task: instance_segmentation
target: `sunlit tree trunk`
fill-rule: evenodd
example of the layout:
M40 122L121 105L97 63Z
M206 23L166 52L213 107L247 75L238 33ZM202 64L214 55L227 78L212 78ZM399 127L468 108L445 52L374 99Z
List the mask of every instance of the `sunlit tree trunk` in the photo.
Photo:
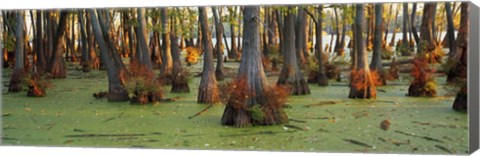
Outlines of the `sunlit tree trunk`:
M356 13L355 22L355 54L356 64L357 65L353 66L350 83L350 87L349 98L355 98L367 99L376 98L376 91L375 82L370 71L367 60L366 44L366 40L365 36L363 32L364 28L364 22L365 18L364 13L364 4L356 4L356 10L355 8Z
M163 40L162 49L162 64L160 72L160 78L162 78L165 83L168 84L171 82L171 75L173 66L171 52L171 46L170 48L171 42L169 32L170 31L168 27L168 21L167 8L162 8L160 9L161 13L162 33L162 42Z
M395 17L395 20L393 28L392 36L391 40L389 44L389 46L394 46L395 44L395 40L397 31L397 27L398 15L400 10L399 7L401 5L397 5Z
M68 12L66 11L61 11L60 15L60 19L58 25L55 30L55 34L53 40L53 44L54 46L52 51L52 55L49 62L48 67L48 72L50 73L51 77L55 79L60 78L65 78L66 76L66 66L65 61L63 58L63 51L65 50L63 47L63 36L65 32L67 22Z
M383 59L381 57L382 53L382 38L383 28L382 30L383 22L383 8L382 4L375 4L375 24L373 49L373 53L372 60L370 66L372 72L376 72L377 76L378 74L378 79L374 81L382 82L381 83L381 85L386 85L386 79L381 60Z
M205 7L199 7L199 18L201 30L204 36L202 40L202 47L204 58L203 70L198 92L198 96L197 103L214 103L219 102L219 92L217 84L217 81L215 77L214 70L212 44L211 38L209 36L210 32L208 24L208 19Z

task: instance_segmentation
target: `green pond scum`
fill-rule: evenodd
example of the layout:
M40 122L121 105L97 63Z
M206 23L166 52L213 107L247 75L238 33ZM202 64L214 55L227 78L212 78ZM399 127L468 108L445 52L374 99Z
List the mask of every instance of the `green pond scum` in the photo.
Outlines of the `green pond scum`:
M1 145L39 146L141 148L219 150L291 151L326 152L410 153L427 154L468 154L468 133L467 114L456 112L451 108L455 97L450 88L445 83L446 76L438 75L435 79L439 86L437 90L438 97L432 98L406 97L408 86L411 80L407 74L402 74L399 80L389 81L389 85L377 87L377 99L370 100L348 99L349 88L345 79L340 82L330 80L330 86L324 87L309 85L312 93L309 95L289 97L285 110L289 118L289 123L281 125L238 128L221 125L220 121L225 107L224 104L209 105L197 104L196 99L200 78L196 77L189 81L191 92L178 94L169 93L170 86L164 86L167 98L175 98L174 102L139 105L132 105L128 102L109 102L105 99L96 99L91 94L106 90L108 85L105 71L93 70L89 73L82 73L77 64L68 63L67 79L48 80L53 84L47 91L47 96L38 98L27 97L26 92L8 93L5 86L2 90L2 126ZM12 72L11 69L3 69L2 83L7 85ZM238 63L226 62L224 68L236 70ZM195 65L189 71L193 73L201 71L201 65ZM277 76L267 76L269 83L275 84ZM387 129L381 126L385 120L389 120ZM200 110L204 112L195 116Z

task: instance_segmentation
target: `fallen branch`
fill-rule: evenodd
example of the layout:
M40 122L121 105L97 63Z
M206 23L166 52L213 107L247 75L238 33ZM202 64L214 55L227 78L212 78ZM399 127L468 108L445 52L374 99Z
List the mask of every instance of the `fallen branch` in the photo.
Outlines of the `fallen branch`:
M407 133L402 131L397 130L394 132L402 134L409 136L415 137L422 138L426 140L431 141L442 143L444 143L443 141L438 139L427 136L419 136L411 133Z
M195 117L203 114L209 110L209 109L213 107L214 104L210 104L209 106L199 112L198 112L192 116L188 117L188 119L191 119Z
M408 139L407 142L401 142L397 140L391 139L386 139L379 137L378 139L384 142L392 143L393 144L397 146L404 145L410 145L410 141Z
M323 101L315 104L310 104L303 106L308 108L310 107L315 106L321 106L330 105L337 104L345 101Z
M373 146L366 143L351 139L343 139L344 141L349 142L353 144L365 147L372 148L373 148Z
M455 153L451 150L443 146L439 145L436 145L434 146L450 154L454 154Z
M276 131L278 132L270 131L262 131L254 133L250 133L238 134L232 134L220 135L220 137L230 137L241 136L256 135L266 135L264 134L272 135L282 133L292 133L297 131L295 130L293 131Z
M305 123L308 121L294 119L290 118L289 120L295 122L301 123Z
M65 137L117 137L134 136L145 136L145 134L81 134L79 135L65 135Z

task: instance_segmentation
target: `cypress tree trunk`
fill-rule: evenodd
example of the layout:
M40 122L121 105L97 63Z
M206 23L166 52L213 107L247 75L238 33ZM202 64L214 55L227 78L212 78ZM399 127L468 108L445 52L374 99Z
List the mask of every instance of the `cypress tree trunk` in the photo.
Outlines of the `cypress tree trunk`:
M65 32L67 22L68 12L66 11L62 11L61 10L59 23L55 30L55 34L53 40L53 44L54 46L52 51L52 55L50 59L49 58L50 62L48 66L48 71L53 79L64 78L66 77L66 68L65 61L63 58L63 50L64 52L63 43L63 36Z
M455 99L454 103L452 107L454 110L459 111L466 112L468 109L468 101L467 97L468 93L467 82L466 84L467 79L468 51L468 46L469 18L469 2L462 2L460 8L461 6L461 16L460 27L458 32L457 43L457 47L456 54L453 58L458 61L456 67L457 67L456 71L452 70L449 74L449 79L451 74L457 73L456 78L462 80L463 80L462 86L457 95Z
M129 100L128 93L124 88L125 76L125 69L120 66L116 65L115 61L112 59L113 57L108 46L105 40L101 29L99 23L96 12L92 9L88 9L89 14L91 21L92 28L98 45L99 45L102 62L104 62L107 70L108 79L109 85L108 94L107 96L109 101L125 101ZM113 55L119 55L117 53Z
M203 71L199 87L197 103L215 103L219 102L219 94L218 90L217 81L214 74L212 43L211 39L208 34L210 34L208 23L207 15L205 7L199 7L199 19L201 30L203 34L202 44L202 48L204 57Z
M87 40L89 59L91 63L90 64L91 68L94 69L100 69L101 60L97 55L96 51L94 50L96 49L94 33L91 26L91 20L90 16L88 12L85 12L86 16L86 20L85 24L86 24Z
M415 24L415 20L417 7L417 3L413 3L413 6L411 16L411 29L413 34L414 40L415 38L415 43L418 45L420 41L420 37L418 35L417 30Z
M36 10L36 26L35 39L35 46L37 58L36 67L37 73L42 74L45 72L46 65L45 61L44 50L43 37L42 33L43 27L43 11L41 10Z
M85 27L84 14L83 16L84 10L83 10L79 12L78 16L78 20L80 24L81 45L82 55L81 66L82 64L82 71L85 72L90 72L91 67L90 64L90 60L88 50L87 41L87 37Z
M298 8L298 14L296 18L295 27L295 44L296 52L298 57L298 61L300 65L300 67L304 67L307 61L305 54L304 56L306 49L307 51L307 41L306 34L307 36L306 27L306 16L307 16L304 10L299 7Z
M461 12L460 27L458 31L455 50L455 55L451 57L450 62L451 60L451 63L455 64L449 71L447 78L447 82L460 82L461 80L465 80L467 75L467 62L468 44L469 22L469 7L467 2L462 2L461 6Z
M22 81L25 76L25 69L24 65L25 49L24 47L25 43L24 38L25 40L23 28L24 18L24 14L25 14L23 10L20 10L16 12L15 23L16 23L15 32L15 41L16 39L15 46L15 61L14 70L11 77L8 90L10 92L18 92L22 91Z
M355 22L355 54L356 64L353 68L351 76L350 87L349 98L354 98L354 99L358 98L367 99L376 98L376 89L374 81L368 65L367 64L366 40L363 33L364 25L364 4L356 4L356 10L355 8L356 13Z
M222 117L221 122L224 125L232 125L236 127L243 127L251 125L271 125L284 123L288 122L288 118L283 109L283 107L276 107L271 105L273 99L269 99L266 94L269 87L262 65L259 36L259 21L253 19L259 16L259 6L245 6L244 13L243 46L245 51L242 54L241 62L237 79L245 83L247 89L244 92L247 98L241 101L237 101L237 95L232 95L227 104ZM261 109L255 112L253 108L259 108ZM261 113L261 117L257 116ZM282 106L282 103L277 105Z
M318 15L316 25L315 37L316 43L315 47L316 49L316 54L318 63L318 67L317 80L318 85L323 86L328 86L328 79L326 76L324 69L324 64L323 59L324 61L323 54L323 49L322 47L323 43L322 39L323 37L322 33L323 21L323 5L319 5L318 11Z
M448 54L450 59L451 58L454 56L455 56L456 50L456 44L454 30L453 17L451 7L451 3L446 1L445 6L447 17L447 32L446 36L448 40L449 54Z
M162 8L160 9L161 13L161 19L163 32L162 33L162 39L163 43L162 48L162 64L160 72L160 77L164 83L165 84L170 84L171 82L173 64L172 61L170 42L171 42L169 33L170 31L167 25L168 24L167 9L168 8Z
M216 50L217 58L217 63L215 73L216 79L220 81L224 79L223 68L223 45L222 41L223 27L222 23L220 20L218 13L216 7L212 7L212 11L214 16L215 25L216 37L216 46L217 46L215 50Z
M137 8L137 20L139 24L136 33L138 43L137 46L139 47L140 51L137 52L137 56L138 62L142 64L147 66L149 70L153 70L153 68L151 60L149 54L149 47L148 47L146 39L147 37L145 32L146 32L145 10L144 8Z
M390 23L391 18L390 18L392 14L393 8L393 4L390 4L389 11L389 12L386 25L385 30L384 39L383 39L385 44L387 44L387 36L389 31Z
M340 28L339 23L339 18L337 9L338 9L336 5L333 9L334 9L335 18L336 34L337 37L335 41L335 47L333 49L335 52L338 48L340 43L340 33L339 28L340 30L339 26ZM339 53L338 53L339 56L343 55ZM333 47L333 45L329 45L332 47Z
M177 33L175 23L176 25L176 18L172 16L173 22L172 20L172 25L173 31L170 32L171 45L171 52L173 63L172 84L171 92L174 93L183 93L190 92L188 81L187 77L188 77L187 72L182 69L180 54L180 49L179 49Z
M301 95L310 94L309 88L302 74L298 65L298 62L295 50L295 42L294 19L294 14L289 12L286 17L284 21L284 42L281 43L283 46L284 61L284 65L280 74L277 84L282 85L287 85L290 89L290 93L293 95ZM290 5L289 10L294 9Z
M402 44L409 46L408 45L409 42L408 37L408 3L403 3L403 20L402 35L403 33Z
M378 79L374 81L381 82L380 86L381 85L386 85L386 79L381 60L383 59L381 58L382 52L382 36L383 28L382 30L383 22L383 16L382 18L383 12L383 8L382 4L375 4L375 23L373 52L372 61L370 65L370 67L372 70L372 72L376 72L378 75Z
M278 32L278 28L277 17L275 12L272 8L271 12L270 10L269 13L270 14L272 15L269 15L269 25L268 23L269 29L272 31L268 31L268 39L269 39L268 43L271 44L275 45L279 43L278 34L279 36Z
M391 40L389 44L389 46L394 46L395 44L395 40L397 31L397 27L398 15L400 10L399 7L401 5L397 5L395 17L395 20L393 28L393 32Z
M430 63L437 58L434 51L436 47L435 46L432 32L433 22L433 17L434 9L435 5L431 3L425 3L423 12L422 23L420 28L421 32L420 37L420 44L417 45L417 56L414 62L414 68L412 71L414 79L410 85L407 96L424 96L431 97L436 96L436 91L435 87L431 87L427 86L434 78L431 74L431 70L428 64L430 61Z

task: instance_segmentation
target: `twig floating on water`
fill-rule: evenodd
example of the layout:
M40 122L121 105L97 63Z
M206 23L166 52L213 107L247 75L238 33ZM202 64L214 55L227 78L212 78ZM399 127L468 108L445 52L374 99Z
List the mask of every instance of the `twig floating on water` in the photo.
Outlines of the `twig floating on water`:
M209 106L199 112L198 112L192 116L188 117L188 119L191 119L195 117L203 114L208 111L212 106L213 108L213 104L210 104Z
M372 148L373 148L373 146L366 143L351 139L343 139L344 141L349 142L353 144L365 147Z
M434 146L450 154L451 154L455 153L451 150L443 146L439 145L436 145Z
M74 128L76 129L72 130L75 132L86 132L83 130Z
M308 108L310 107L315 106L321 106L330 105L337 104L345 101L323 101L315 104L310 104L303 106Z
M422 138L426 140L431 141L442 143L444 143L444 141L434 138L427 136L419 136L411 133L407 133L402 131L397 130L394 132L402 134L409 136L415 137Z
M110 117L112 118L109 118L103 121L105 122L102 123L105 123L112 120L117 119L114 117Z
M79 135L65 135L65 137L117 137L134 136L145 136L145 134L81 134Z
M308 121L294 119L290 118L289 120L295 122L301 123L305 123Z

